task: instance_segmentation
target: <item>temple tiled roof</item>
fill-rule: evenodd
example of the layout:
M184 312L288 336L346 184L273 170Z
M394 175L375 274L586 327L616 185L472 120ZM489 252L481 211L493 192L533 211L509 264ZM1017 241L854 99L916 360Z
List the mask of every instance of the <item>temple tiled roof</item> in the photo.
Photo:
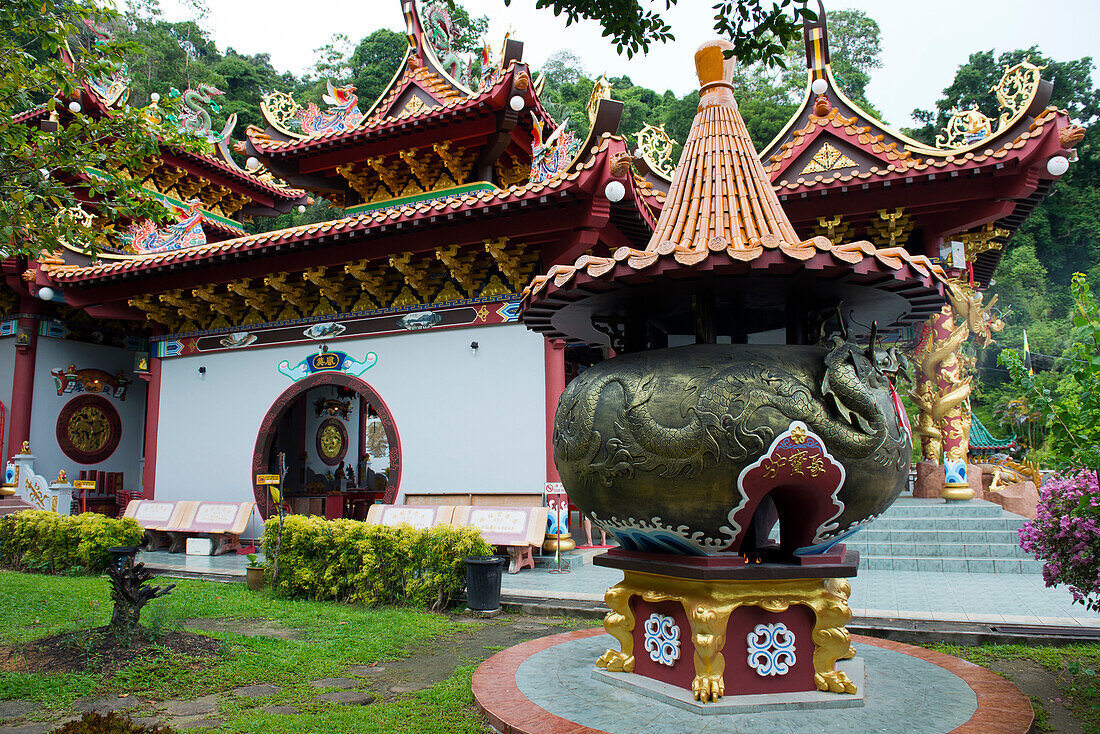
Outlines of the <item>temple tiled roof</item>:
M321 223L311 224L232 239L188 249L134 257L130 259L82 267L65 266L45 268L50 278L60 283L74 283L161 269L178 267L184 263L214 260L228 255L249 253L293 242L301 242L366 233L402 222L446 216L463 210L502 207L563 192L581 173L594 165L594 157L561 177L542 183L530 183L497 190L459 196L449 199L399 206Z
M892 162L885 166L873 166L865 170L851 169L799 177L793 181L785 178L775 181L775 188L780 191L790 191L822 185L879 180L891 177L971 168L978 164L1003 160L1015 150L1023 149L1030 140L1040 138L1048 124L1053 124L1058 116L1067 114L1053 105L1043 110L1023 132L1013 138L1002 141L994 141L992 146L955 154L949 151L939 151L933 156L927 148L914 151L898 147L896 142L884 143L885 137L870 127L855 124L857 117L846 118L833 107L826 117L811 117L807 126L794 132L791 140L783 144L775 155L771 156L766 171L772 175L784 166L784 161L798 154L808 143L817 138L814 134L819 128L827 129L839 136L847 137Z
M943 269L925 257L912 255L902 247L880 248L866 241L837 244L823 237L801 240L783 209L752 144L732 94L732 64L727 64L723 72L721 58L707 58L718 45L701 48L697 55L703 95L653 235L644 251L623 245L609 257L583 255L571 264L556 264L544 275L536 276L523 292L525 299L535 300L550 284L561 289L580 274L590 280L621 277L624 266L636 272L650 269L653 276L669 265L706 270L738 263L761 269L773 268L781 261L801 264L808 269L821 269L832 264L855 268L873 263L900 280L912 280L931 290L947 279ZM791 273L790 265L783 265L782 272Z
M381 100L376 106L377 114L372 114L356 127L346 130L328 131L314 136L291 140L275 140L254 127L248 130L249 138L255 147L265 153L281 153L302 152L318 148L328 148L345 141L356 141L376 135L391 129L395 126L438 116L444 113L457 114L464 111L476 109L491 98L497 96L506 84L510 87L516 62L512 62L494 85L481 92L468 96L453 94L448 96L437 105L427 105L416 111L404 112L397 115L382 115L382 110L388 109L393 100ZM395 98L407 85L394 85L393 94ZM419 73L434 76L430 71L420 69Z

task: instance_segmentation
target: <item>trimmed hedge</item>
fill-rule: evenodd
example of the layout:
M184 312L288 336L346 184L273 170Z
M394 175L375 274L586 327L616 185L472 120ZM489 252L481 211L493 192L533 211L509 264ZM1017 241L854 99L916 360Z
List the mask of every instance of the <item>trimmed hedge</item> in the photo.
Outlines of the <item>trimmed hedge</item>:
M100 574L107 568L111 559L108 549L116 546L139 545L143 538L143 529L132 519L113 519L97 513L85 513L74 516L61 515L49 511L28 510L0 517L0 565L16 570L54 573L71 572Z
M384 527L353 520L327 520L315 516L289 515L285 519L279 554L279 590L289 595L319 600L360 601L370 604L406 604L437 611L446 608L465 585L465 557L492 554L493 549L475 528L440 526L418 531L407 525ZM263 540L269 571L273 566L273 551L278 530L278 518L271 518L266 523Z

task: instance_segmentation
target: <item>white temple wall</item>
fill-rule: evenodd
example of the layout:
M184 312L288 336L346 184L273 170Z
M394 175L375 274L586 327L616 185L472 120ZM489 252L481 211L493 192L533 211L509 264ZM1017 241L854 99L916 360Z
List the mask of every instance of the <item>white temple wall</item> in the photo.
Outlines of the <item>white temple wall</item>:
M71 480L77 478L81 469L124 473L124 489L134 491L141 489L145 407L147 384L133 373L135 353L127 349L39 336L37 346L30 437L31 452L36 457L34 466L37 473L51 480L56 477L59 469L64 469ZM71 364L78 369L99 369L116 376L121 370L130 382L124 400L109 396L102 396L118 411L122 432L118 446L106 460L92 464L81 464L63 453L58 443L56 431L58 416L65 404L85 393L69 393L58 395L52 370L67 369Z
M545 407L543 338L519 324L493 326L439 330L326 342L330 349L343 351L360 361L372 350L378 357L377 363L360 376L377 391L394 418L402 449L401 492L472 491L481 493L542 492L545 479ZM277 369L282 360L294 365L318 351L311 343L163 359L155 494L160 500L252 500L252 457L260 424L275 399L294 384Z

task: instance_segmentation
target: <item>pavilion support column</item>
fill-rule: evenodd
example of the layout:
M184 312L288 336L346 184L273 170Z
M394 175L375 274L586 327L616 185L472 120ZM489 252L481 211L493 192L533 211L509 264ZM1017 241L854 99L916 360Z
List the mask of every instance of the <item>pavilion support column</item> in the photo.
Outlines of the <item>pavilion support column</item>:
M553 444L552 440L555 416L560 396L565 388L565 353L564 344L547 339L544 343L545 363L546 455L546 482L551 483L561 482L553 457Z
M38 334L38 321L36 317L39 311L38 300L24 295L20 300L20 316L17 327L16 348L12 380L12 392L8 449L8 457L21 451L22 443L30 440L31 417Z
M149 367L146 404L144 434L144 443L145 449L142 482L142 496L146 499L153 499L155 495L155 486L159 425L159 411L161 395L162 375L162 359L158 357L151 357L149 361Z

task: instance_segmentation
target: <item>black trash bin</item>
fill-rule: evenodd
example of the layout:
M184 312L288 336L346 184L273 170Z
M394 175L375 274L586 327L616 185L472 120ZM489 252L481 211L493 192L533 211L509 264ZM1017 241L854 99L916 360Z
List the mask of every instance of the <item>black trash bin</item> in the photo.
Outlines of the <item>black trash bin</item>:
M139 546L121 546L108 548L108 552L111 554L111 566L121 571L125 566L127 558L133 558L139 549Z
M504 563L506 559L496 556L472 556L465 559L466 565L467 607L475 611L496 611L500 606L501 584Z

